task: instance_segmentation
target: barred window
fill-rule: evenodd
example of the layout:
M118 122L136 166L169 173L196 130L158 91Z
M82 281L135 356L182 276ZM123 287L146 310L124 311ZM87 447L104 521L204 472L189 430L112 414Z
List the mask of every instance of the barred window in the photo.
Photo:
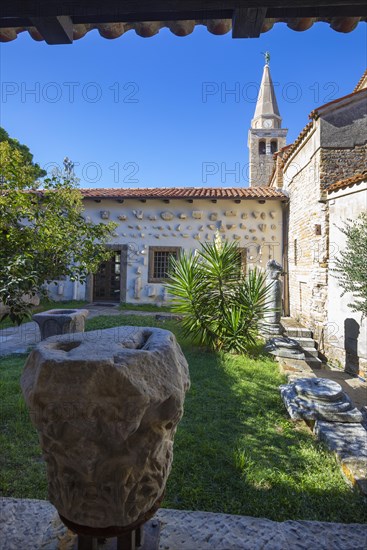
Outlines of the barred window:
M163 281L168 278L168 273L170 265L170 258L172 257L177 258L181 247L149 247L149 267L148 282L153 283L158 283Z

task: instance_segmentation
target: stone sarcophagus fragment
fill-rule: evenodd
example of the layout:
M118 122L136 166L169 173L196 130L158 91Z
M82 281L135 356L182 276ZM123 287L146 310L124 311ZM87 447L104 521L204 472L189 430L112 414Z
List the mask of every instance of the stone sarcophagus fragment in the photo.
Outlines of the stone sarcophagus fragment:
M37 429L47 467L50 500L64 519L79 525L100 528L112 526L125 527L142 523L154 514L159 505L172 464L174 435L183 411L184 396L189 387L188 365L172 332L157 328L120 327L112 329L52 337L40 343L30 354L21 377L21 386L34 425Z

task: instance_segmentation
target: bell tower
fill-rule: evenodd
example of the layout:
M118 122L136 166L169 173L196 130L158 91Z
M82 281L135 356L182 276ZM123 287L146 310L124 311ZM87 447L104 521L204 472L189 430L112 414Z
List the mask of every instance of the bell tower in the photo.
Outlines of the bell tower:
M269 52L265 52L265 63L255 111L248 134L249 160L250 167L249 174L249 183L250 187L262 186L267 186L274 165L273 154L280 149L285 146L286 142L287 129L281 128L282 122L275 94L273 82L271 78L269 65L270 57Z

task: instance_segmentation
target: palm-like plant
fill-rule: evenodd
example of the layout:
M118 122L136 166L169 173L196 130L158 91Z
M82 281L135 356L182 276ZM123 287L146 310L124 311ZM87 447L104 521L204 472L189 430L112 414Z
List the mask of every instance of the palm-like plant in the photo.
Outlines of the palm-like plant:
M173 298L172 305L174 310L184 314L183 325L185 333L190 335L199 342L217 350L241 353L246 353L251 345L255 344L258 331L259 323L269 308L267 297L269 287L266 282L265 274L257 269L251 269L247 275L242 272L240 251L236 242L222 242L218 237L214 243L204 243L196 253L183 253L176 259L172 257L169 282L165 285Z

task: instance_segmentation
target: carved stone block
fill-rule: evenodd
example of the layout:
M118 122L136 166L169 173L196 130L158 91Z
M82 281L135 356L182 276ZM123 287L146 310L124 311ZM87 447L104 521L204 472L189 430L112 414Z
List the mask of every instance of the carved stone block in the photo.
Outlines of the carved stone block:
M113 526L126 527L135 522L143 521L152 514L163 493L173 460L173 441L177 425L183 413L184 396L189 386L188 365L172 333L163 329L124 326L105 330L54 337L38 344L29 356L21 378L21 385L24 397L31 414L31 419L38 432L47 468L50 501L62 516L76 524L98 528Z
M161 218L166 221L171 221L174 217L173 213L167 211L160 213Z
M133 210L133 213L136 218L140 220L144 219L143 218L143 211L141 210Z

